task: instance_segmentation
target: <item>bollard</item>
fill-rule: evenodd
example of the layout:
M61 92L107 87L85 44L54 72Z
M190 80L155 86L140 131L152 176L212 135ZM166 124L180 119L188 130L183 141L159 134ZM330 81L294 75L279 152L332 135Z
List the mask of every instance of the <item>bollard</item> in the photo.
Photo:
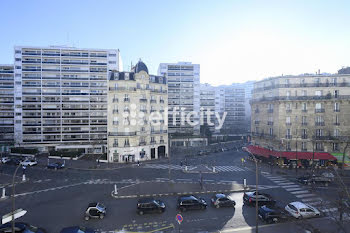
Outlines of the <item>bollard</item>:
M4 186L2 189L2 194L1 199L5 199L6 197L6 190Z
M187 166L185 166L185 171L187 171Z
M25 182L26 181L26 177L24 173L22 176L22 182Z
M246 179L244 179L243 186L244 184L244 188L246 188Z
M213 170L214 174L216 171L215 170L215 166L213 166Z
M117 185L115 183L114 188L114 195L117 195L118 194Z

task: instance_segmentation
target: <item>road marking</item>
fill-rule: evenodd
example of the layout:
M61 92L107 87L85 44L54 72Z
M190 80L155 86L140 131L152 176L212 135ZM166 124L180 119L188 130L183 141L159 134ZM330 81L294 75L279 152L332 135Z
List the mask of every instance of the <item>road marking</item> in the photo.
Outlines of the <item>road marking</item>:
M306 202L304 203L310 202L311 204L310 200L311 201L315 201L315 202L311 202L314 203L315 203L317 201L318 201L322 202L322 199L318 197L316 198L308 198L302 199L302 202Z
M284 183L288 180L272 180L273 182L278 184L283 183Z
M304 194L296 195L297 198L301 198L310 197L317 196L315 194L309 193L308 194Z
M299 185L293 184L295 185L291 185L281 186L284 188L288 191L290 191L286 189L288 188L292 188L301 187Z
M333 212L338 211L338 208L330 208L328 209L323 209L320 211L325 212Z
M280 186L293 185L295 183L289 182L285 183L279 183Z
M305 194L310 192L307 190L299 190L301 191L296 191L290 192L293 194Z

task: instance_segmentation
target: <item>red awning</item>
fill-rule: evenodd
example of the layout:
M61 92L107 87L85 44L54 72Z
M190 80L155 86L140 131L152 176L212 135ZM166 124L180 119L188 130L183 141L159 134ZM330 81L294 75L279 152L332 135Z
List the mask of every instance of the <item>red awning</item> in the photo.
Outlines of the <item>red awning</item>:
M291 160L298 158L296 159L303 159L312 160L313 158L319 160L329 160L333 161L338 160L334 156L326 152L315 152L313 156L313 152L295 152L287 151L289 152L283 151L284 152L278 151L276 151L268 149L258 146L249 145L248 147L247 145L247 151L254 155L258 156L262 156L268 158L271 156L276 157L282 157Z

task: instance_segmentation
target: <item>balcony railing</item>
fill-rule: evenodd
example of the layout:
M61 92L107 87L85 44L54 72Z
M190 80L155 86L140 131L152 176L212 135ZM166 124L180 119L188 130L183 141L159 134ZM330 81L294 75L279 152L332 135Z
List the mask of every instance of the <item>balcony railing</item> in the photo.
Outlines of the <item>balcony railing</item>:
M302 109L302 112L307 113L309 111L306 109Z
M336 98L333 96L325 95L327 96L288 96L290 97L284 96L267 97L263 97L254 99L251 100L251 103L254 103L268 101L277 101L294 100L306 100L304 101L311 100L318 100L337 99L350 99L350 95L340 95ZM350 83L347 85L350 86Z
M323 108L319 109L315 109L315 113L324 113L325 111L325 109Z
M315 122L315 126L325 126L325 122Z
M306 135L307 134L301 136L302 139L307 139L309 137Z
M307 126L309 124L306 122L302 122L301 125L303 126Z
M288 139L292 139L292 135L285 135L285 138Z
M160 143L164 143L164 140L162 139L161 138Z
M140 98L140 102L147 102L147 99L145 98Z
M163 103L164 103L164 100L161 100L158 102Z
M130 99L128 98L124 98L124 102L130 102Z
M293 111L291 109L287 109L286 112L287 113L291 113Z
M339 122L335 122L334 124L335 126L339 126L341 124Z
M291 126L293 124L290 122L286 122L286 126Z
M254 121L254 124L257 125L261 122L259 121Z
M273 125L275 123L272 121L268 121L267 124L269 125Z
M118 125L120 123L117 121L113 121L113 125Z
M113 143L113 147L118 147L118 143Z
M136 132L109 132L108 135L111 136L136 136Z
M334 109L334 112L340 112L340 109Z
M146 142L139 142L139 146L143 146L146 145Z
M120 112L118 110L118 109L113 109L113 114Z
M267 112L269 113L273 113L273 109L268 109Z
M112 101L113 103L117 103L118 101L118 99L117 98L113 98Z
M255 113L259 113L260 112L259 109L255 109Z
M156 100L152 99L151 98L150 103L156 103Z

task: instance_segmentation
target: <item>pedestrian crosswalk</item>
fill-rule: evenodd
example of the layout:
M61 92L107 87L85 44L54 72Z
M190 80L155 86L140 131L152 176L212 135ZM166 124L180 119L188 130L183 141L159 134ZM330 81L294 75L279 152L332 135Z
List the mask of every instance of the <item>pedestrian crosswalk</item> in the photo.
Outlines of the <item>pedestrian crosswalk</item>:
M246 170L243 168L241 168L237 166L215 166L215 170L219 172L241 172Z
M172 164L146 164L142 167L144 168L161 169L169 169L169 166L171 170L184 170L185 168L185 166L176 165ZM215 166L215 171L218 172L241 172L246 171L245 169L237 166ZM187 166L187 170L190 171L196 169L196 166Z
M338 208L334 208L334 204L333 207L330 202L325 201L320 197L317 194L313 193L304 186L291 182L286 178L279 176L274 176L267 172L263 172L262 174L267 178L274 182L276 185L284 189L292 194L302 202L310 205L315 207L321 211L322 212L329 215L330 213L338 211Z

